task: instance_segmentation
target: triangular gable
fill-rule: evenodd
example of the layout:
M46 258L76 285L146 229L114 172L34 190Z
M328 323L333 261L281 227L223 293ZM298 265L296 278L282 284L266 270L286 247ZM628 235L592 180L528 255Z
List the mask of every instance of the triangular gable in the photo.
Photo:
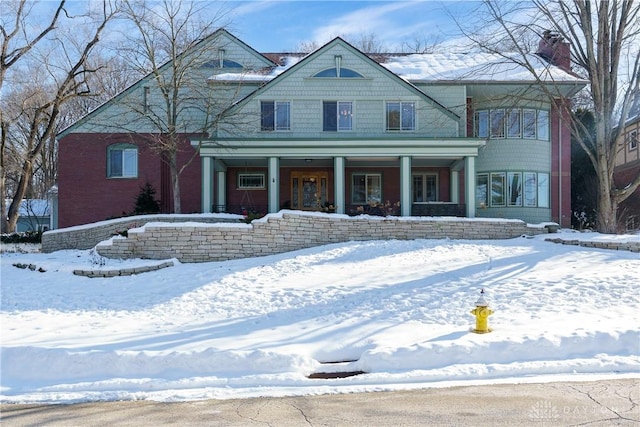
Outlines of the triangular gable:
M342 46L358 57L394 80L399 84L423 99L442 113L454 121L459 121L461 117L428 95L411 83L400 77L353 46L340 37L336 38L308 55L281 73L271 79L258 89L237 102L236 104L228 109L227 113L231 112L235 110L266 91L286 78L290 75L330 50L337 45Z
M190 49L180 54L180 56L187 55L211 43L217 43L220 38L227 38L233 44L245 51L259 63L261 63L261 67L272 67L276 65L275 63L224 29L222 27L197 43ZM125 96L153 79L153 73L150 73L145 76L93 110L60 132L55 136L59 139L72 132L79 126L91 120L91 119L105 110L121 101ZM172 61L168 61L159 67L159 72L163 73L170 65Z

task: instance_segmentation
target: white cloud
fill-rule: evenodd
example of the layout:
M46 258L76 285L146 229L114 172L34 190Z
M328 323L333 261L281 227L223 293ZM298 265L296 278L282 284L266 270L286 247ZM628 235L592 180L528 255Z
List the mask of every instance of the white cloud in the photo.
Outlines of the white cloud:
M327 24L316 29L313 34L313 39L321 43L324 43L339 35L346 36L352 36L364 34L374 34L382 40L397 39L404 31L399 32L397 23L394 15L407 9L414 8L422 2L394 2L390 3L384 3L379 6L365 7L346 14L334 19ZM416 25L409 26L414 32L416 29Z

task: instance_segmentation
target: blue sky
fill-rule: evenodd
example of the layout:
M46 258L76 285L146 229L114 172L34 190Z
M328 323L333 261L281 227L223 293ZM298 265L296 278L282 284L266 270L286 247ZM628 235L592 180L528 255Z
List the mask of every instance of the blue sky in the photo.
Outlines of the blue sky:
M338 35L357 38L363 34L372 34L390 50L399 50L402 43L416 39L443 40L455 36L456 26L447 11L459 16L464 12L476 6L478 2L466 1L439 1L434 0L414 1L321 1L249 0L226 3L232 8L230 32L260 52L293 51L301 42L316 41L323 44Z

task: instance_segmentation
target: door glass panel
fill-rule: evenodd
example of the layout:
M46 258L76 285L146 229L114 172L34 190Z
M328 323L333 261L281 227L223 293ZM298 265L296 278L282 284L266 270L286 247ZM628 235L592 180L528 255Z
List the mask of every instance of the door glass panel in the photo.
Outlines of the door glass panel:
M313 208L318 207L318 199L317 180L315 177L307 178L303 178L303 204L302 208Z
M298 196L299 188L299 182L298 178L293 178L292 181L292 195L291 208L294 209L298 209L299 207L299 200Z

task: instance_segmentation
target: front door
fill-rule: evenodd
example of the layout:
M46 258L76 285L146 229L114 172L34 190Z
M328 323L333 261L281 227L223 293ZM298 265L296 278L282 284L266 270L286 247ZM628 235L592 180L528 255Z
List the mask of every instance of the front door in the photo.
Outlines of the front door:
M327 200L327 194L328 174L325 172L311 172L293 171L291 175L291 209L302 210L319 210L324 207Z

